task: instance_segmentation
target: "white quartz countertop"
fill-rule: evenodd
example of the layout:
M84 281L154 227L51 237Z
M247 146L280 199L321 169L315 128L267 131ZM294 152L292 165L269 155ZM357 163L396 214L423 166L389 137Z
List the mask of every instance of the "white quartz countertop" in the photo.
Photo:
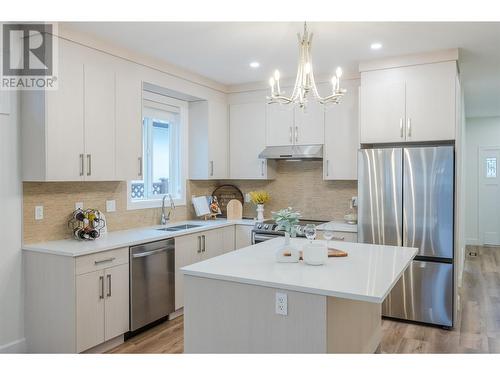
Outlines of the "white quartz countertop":
M24 245L22 250L39 252L58 255L74 257L100 252L113 249L132 246L148 242L171 238L232 225L254 225L255 221L250 219L234 220L230 221L223 219L216 219L218 220L206 221L194 220L177 222L166 225L168 227L186 224L196 224L201 225L200 227L172 232L158 230L161 226L145 227L126 230L109 232L94 241L80 241L73 239L69 239Z
M274 260L277 249L283 244L284 238L277 238L238 250L182 268L182 272L187 275L229 281L321 295L378 303L382 303L385 298L417 253L417 248L398 247L330 241L329 246L348 252L348 256L340 258L329 258L324 266L311 266L302 262L296 263L278 263ZM292 239L293 243L300 247L308 240L305 239Z
M330 227L334 231L346 232L357 233L357 224L349 224L343 221L333 221L318 225L316 229L319 230L325 230L327 226L329 229Z

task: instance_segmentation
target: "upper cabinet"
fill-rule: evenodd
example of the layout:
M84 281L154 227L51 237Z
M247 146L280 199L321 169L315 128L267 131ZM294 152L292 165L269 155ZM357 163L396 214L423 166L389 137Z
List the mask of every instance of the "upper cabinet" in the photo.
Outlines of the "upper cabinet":
M53 91L23 91L21 97L22 115L23 177L24 181L90 181L115 180L115 75L112 58L92 50L61 39L59 43L59 55L58 88Z
M264 101L252 102L230 104L229 109L230 137L229 144L230 166L230 179L268 179L274 177L274 162L258 158L259 153L263 151L266 145L265 139L266 125L266 105Z
M357 151L359 146L358 95L359 80L345 80L342 85L347 89L347 93L339 104L334 104L328 105L325 109L325 136L324 145L323 176L324 180L357 180Z
M189 150L190 178L202 180L209 179L228 179L228 107L225 101L214 101L199 101L189 103Z
M324 107L313 99L304 109L299 108L295 105L267 104L266 129L266 142L268 146L298 145L319 144L323 144L324 140Z
M454 140L455 136L456 119L455 86L457 71L456 61L441 62L362 72L361 79L360 112L360 142L365 144L377 143L412 142Z

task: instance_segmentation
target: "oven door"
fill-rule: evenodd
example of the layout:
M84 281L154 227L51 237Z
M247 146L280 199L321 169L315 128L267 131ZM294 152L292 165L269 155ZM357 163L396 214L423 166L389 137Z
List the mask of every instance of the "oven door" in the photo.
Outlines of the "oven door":
M257 232L253 230L252 231L252 244L256 244L259 243L276 238L281 236L278 234L266 234Z

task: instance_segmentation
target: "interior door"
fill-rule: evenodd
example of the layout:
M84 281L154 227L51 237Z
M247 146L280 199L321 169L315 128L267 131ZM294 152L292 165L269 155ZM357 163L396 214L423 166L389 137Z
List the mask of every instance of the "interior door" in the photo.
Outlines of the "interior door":
M481 243L487 245L500 245L500 177L497 169L500 158L500 146L494 147L480 147L479 152L479 172L478 176L479 206L478 214L479 222L479 233Z
M400 246L402 242L402 148L387 148L385 149L363 149L358 151L358 242L365 243L393 245Z
M438 147L417 147L404 149L403 206L403 246L419 248L418 256L453 259L454 200L454 146L442 146Z
M295 125L293 138L294 143L298 145L323 144L324 140L325 109L323 104L321 104L315 100L310 100L304 108L295 107L294 124Z
M86 164L85 181L107 181L115 179L115 74L111 62L106 59L97 57L97 54L90 54L84 68L85 74L85 142Z
M406 101L405 96L405 82L394 82L388 83L378 82L375 84L366 84L361 86L360 91L360 142L365 144L376 143L404 142L405 138L404 126Z
M266 144L269 146L280 146L293 144L294 140L294 109L292 105L267 104L266 119Z

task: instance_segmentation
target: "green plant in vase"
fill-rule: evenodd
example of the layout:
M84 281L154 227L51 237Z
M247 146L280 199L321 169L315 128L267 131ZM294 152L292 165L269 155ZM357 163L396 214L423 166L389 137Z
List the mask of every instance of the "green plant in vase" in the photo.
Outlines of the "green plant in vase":
M295 211L290 207L276 212L272 212L272 217L277 224L276 230L281 230L285 232L285 243L276 253L276 260L279 262L299 262L299 250L291 244L290 237L295 237L297 233L297 228L301 214L297 211Z

